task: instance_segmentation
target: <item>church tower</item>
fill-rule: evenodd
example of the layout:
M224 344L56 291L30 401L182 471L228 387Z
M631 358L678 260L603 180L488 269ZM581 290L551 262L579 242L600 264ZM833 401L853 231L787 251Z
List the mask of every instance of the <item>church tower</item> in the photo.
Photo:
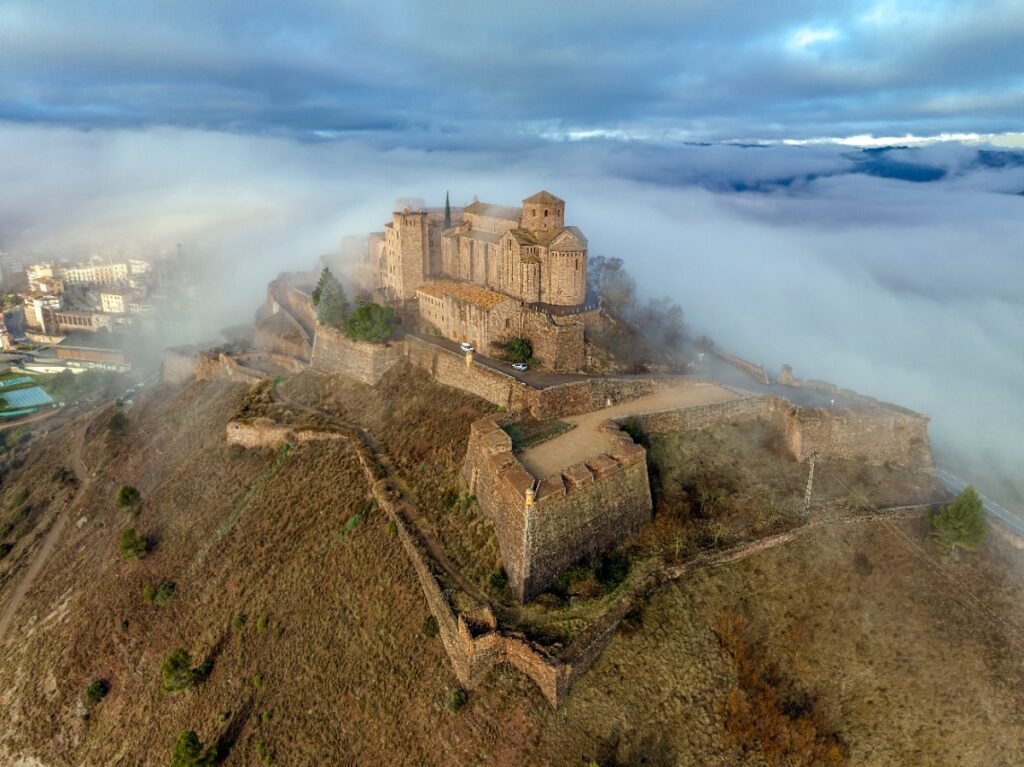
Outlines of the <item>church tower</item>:
M563 200L546 191L542 191L523 200L522 215L522 228L534 232L564 229L564 212L565 204Z

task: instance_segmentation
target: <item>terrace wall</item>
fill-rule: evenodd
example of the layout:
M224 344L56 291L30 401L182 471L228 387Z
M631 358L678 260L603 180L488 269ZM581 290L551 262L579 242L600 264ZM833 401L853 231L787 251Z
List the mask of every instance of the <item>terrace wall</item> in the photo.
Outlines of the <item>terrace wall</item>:
M393 365L402 357L403 349L401 344L385 343L379 344L351 341L340 330L317 324L311 359L311 367L322 372L347 375L364 383L372 385L376 384Z

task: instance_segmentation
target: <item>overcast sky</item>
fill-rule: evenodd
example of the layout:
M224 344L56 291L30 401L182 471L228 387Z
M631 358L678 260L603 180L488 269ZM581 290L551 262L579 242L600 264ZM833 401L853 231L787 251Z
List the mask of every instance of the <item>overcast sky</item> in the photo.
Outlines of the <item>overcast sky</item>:
M605 135L695 140L800 139L862 135L887 136L1019 132L1024 111L1024 4L1017 0L894 1L790 0L780 3L721 0L649 0L640 3L579 1L455 2L292 0L287 3L192 0L45 0L1 0L0 5L0 119L91 127L169 125L251 133L284 133L308 139L356 134L389 144L463 146L546 137Z
M478 198L508 204L545 187L567 199L567 220L584 228L594 254L622 257L647 295L667 294L682 305L692 328L775 370L788 361L800 376L823 378L929 413L939 450L980 473L995 469L1024 508L1024 150L1024 1L892 2L673 0L646 2L265 2L0 0L0 248L28 256L73 258L128 249L155 252L178 244L209 257L211 327L250 319L268 278L286 268L308 268L346 234L381 229L396 198L413 195L439 205L448 189L456 205ZM888 144L921 146L872 154L860 148ZM757 149L729 142L769 142Z

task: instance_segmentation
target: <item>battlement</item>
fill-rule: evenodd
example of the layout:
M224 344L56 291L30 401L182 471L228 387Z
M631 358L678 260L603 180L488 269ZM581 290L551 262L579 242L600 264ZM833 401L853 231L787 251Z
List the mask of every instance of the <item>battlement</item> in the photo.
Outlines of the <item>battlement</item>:
M545 478L535 478L513 453L511 437L501 428L520 419L517 413L491 415L472 424L464 469L465 476L485 515L492 521L511 588L522 602L547 589L565 568L582 558L604 552L640 528L653 514L644 447L637 445L611 420L602 424L599 430L607 451Z

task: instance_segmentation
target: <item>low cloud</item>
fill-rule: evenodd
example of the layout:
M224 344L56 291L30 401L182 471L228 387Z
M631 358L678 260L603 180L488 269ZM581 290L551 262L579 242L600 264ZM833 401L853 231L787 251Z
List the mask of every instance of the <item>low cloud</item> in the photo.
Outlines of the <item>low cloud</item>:
M622 257L648 295L668 294L683 306L690 326L715 337L720 344L775 369L788 361L802 377L821 378L931 414L931 433L940 455L1024 508L1024 495L1016 473L1024 462L1024 354L1024 231L1024 167L1017 162L980 161L977 148L949 145L882 153L887 162L942 170L929 182L900 180L864 170L864 155L843 147L675 147L594 141L520 148L514 152L387 150L356 142L301 143L285 139L172 129L75 131L0 124L0 175L19 182L0 189L0 250L71 257L131 248L152 252L181 242L186 250L203 255L210 287L207 322L220 326L250 318L268 279L281 270L311 267L319 254L337 249L342 235L381 229L396 198L409 195L440 204L447 189L457 205L473 198L511 203L544 187L567 199L569 220L587 232L592 253Z

